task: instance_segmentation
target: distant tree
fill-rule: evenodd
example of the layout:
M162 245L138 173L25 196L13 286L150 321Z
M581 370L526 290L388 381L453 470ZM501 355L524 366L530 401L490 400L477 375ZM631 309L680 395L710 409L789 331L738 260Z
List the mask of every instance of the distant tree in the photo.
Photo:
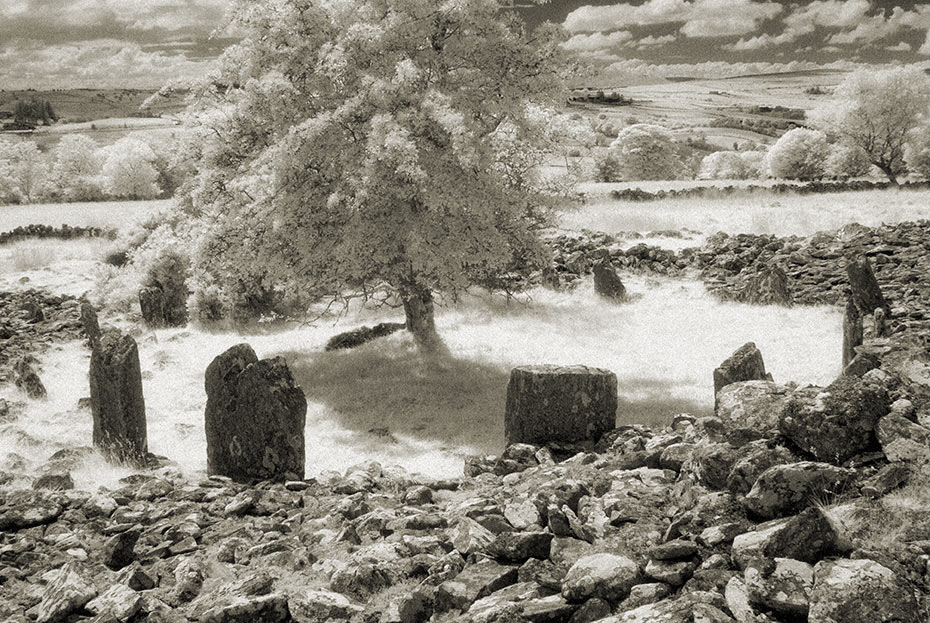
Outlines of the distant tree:
M53 160L51 178L53 185L62 198L69 201L87 201L98 200L101 195L100 183L101 161L98 144L88 136L81 134L65 134L53 151Z
M616 160L620 175L624 180L664 180L679 179L686 167L679 154L679 149L670 132L664 127L646 124L635 124L622 129L609 148L610 156Z
M830 178L843 180L866 175L871 171L872 167L868 154L862 148L847 141L839 141L829 146L829 152L825 162L825 175Z
M742 155L747 152L729 151L719 151L710 154L703 158L699 172L699 177L705 179L745 179L756 176L758 172Z
M784 134L770 149L767 156L768 167L773 177L789 179L809 180L822 178L825 172L825 164L828 152L827 137L823 132L801 128L796 128Z
M103 150L102 180L105 192L115 197L137 199L153 198L159 195L160 189L157 184L158 172L155 167L156 156L148 144L129 135Z
M8 193L15 189L15 195L19 201L28 203L36 201L46 192L49 174L49 169L46 157L39 149L36 143L32 141L1 141L0 146L0 161L5 162L4 167L8 181L5 185Z
M922 122L930 106L930 79L921 68L913 66L881 70L862 70L852 73L835 90L833 100L812 114L812 119L827 131L863 149L872 164L879 168L892 183L897 183L897 177L906 171L904 149L910 132Z
M49 124L58 119L50 102L51 101L33 98L29 100L17 100L14 106L14 119L16 123L32 125L36 125L41 122Z
M203 118L206 133L193 200L210 218L197 255L197 267L222 288L236 290L245 276L256 275L262 288L280 286L309 296L376 297L403 305L408 329L421 349L432 350L441 344L434 324L434 295L455 296L474 284L487 284L503 273L537 267L546 255L538 234L539 208L551 203L534 170L514 154L536 154L545 130L545 105L560 102L565 54L557 27L545 24L530 33L504 0L474 0L436 3L425 0L315 2L280 0L273 3L238 2L237 25L248 35L224 55L218 71L196 98L213 104Z

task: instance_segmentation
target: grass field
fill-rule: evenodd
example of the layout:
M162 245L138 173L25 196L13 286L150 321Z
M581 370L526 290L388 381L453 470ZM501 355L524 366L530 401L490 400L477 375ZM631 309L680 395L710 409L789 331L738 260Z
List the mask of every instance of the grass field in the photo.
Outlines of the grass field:
M16 205L0 206L0 232L9 231L17 227L35 224L58 226L65 224L73 226L88 226L124 229L145 216L167 208L173 200L149 200L147 201L121 201L78 203Z

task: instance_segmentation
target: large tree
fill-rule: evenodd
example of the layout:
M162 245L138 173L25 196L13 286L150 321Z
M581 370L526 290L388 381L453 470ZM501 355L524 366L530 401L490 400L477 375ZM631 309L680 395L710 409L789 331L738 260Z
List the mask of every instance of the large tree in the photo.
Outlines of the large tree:
M533 166L546 130L545 107L560 98L565 59L558 29L548 24L529 33L502 0L272 0L259 3L240 1L234 18L247 37L222 56L219 69L196 95L204 128L203 159L191 198L206 223L197 264L213 282L241 288L244 274L260 280L259 290L284 284L312 295L388 294L404 306L407 326L420 346L429 349L439 344L432 313L435 294L455 295L475 283L491 284L499 273L538 262L544 255L532 216L546 201Z
M835 90L833 100L811 115L817 123L840 139L862 148L868 156L871 163L880 169L895 184L898 176L905 172L904 151L909 133L920 124L930 110L930 80L921 68L910 66L881 70L861 70L851 73Z

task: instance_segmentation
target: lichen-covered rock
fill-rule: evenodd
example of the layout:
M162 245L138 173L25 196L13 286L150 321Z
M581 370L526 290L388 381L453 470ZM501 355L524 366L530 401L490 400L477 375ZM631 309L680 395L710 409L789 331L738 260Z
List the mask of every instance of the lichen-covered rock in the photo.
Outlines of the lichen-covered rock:
M778 432L779 416L792 394L790 388L765 380L755 380L731 383L723 387L716 397L715 415L722 422L727 440L736 445L742 445L751 441L770 437Z
M565 366L536 365L513 368L508 386L505 413L505 444L524 443L543 445L550 442L596 441L615 426L617 402L617 376L610 371L583 366Z
M205 611L198 620L202 623L249 623L253 622L270 623L286 623L294 620L291 615L288 606L288 599L286 595L278 593L273 594L246 596L235 596Z
M689 456L682 466L682 471L692 477L701 484L713 490L721 490L726 488L728 477L739 455L738 450L728 443L702 443L693 448Z
M779 418L779 430L801 449L811 454L818 460L838 464L857 454L867 450L875 444L874 429L880 418L889 412L889 398L885 388L867 378L841 377L825 388L806 388L795 391Z
M354 615L364 612L364 607L353 603L346 597L338 593L322 590L311 590L301 594L291 595L288 600L288 610L296 623L323 623L336 620L348 620Z
M855 471L820 462L804 461L790 464L773 466L761 474L744 500L744 505L749 512L760 518L769 519L789 515L828 497L842 492L855 478Z
M248 344L238 344L215 358L206 371L205 380L207 399L205 414L205 429L207 444L207 473L227 476L237 481L264 480L298 480L303 478L305 466L304 430L307 404L303 391L297 386L283 358L279 357L260 361Z
M754 559L783 557L813 563L836 551L838 536L834 527L822 511L816 508L808 508L794 517L779 519L758 525L751 531L735 536L731 549L731 557L741 569L745 569Z
M792 306L792 298L789 286L789 279L783 268L777 265L773 265L765 268L755 275L738 298L744 302L755 305L773 305Z
M764 559L755 560L746 567L744 577L750 600L761 607L789 617L805 617L809 610L814 568L812 565L798 560L784 558Z
M92 353L89 372L91 407L93 418L93 443L104 455L113 460L138 464L144 463L148 450L146 417L141 374L137 344L131 336L111 329L102 335Z
M771 380L765 370L762 354L753 342L748 342L738 349L718 367L713 372L713 379L715 396L727 385L738 382L758 380Z
M78 567L76 563L66 563L56 574L42 592L41 600L36 609L36 623L53 623L63 619L81 609L97 595L95 587L78 574Z
M922 464L930 460L930 430L918 424L912 422L901 415L891 413L880 419L876 427L876 434L882 450L889 461L897 462L902 461Z
M600 553L582 557L573 564L564 578L562 586L562 594L569 602L580 602L592 597L597 597L613 602L620 601L628 595L630 590L642 576L639 565L627 557L606 553Z
M808 623L846 623L857 621L872 623L918 623L922 621L917 602L908 584L892 570L872 560L856 560L841 559L833 561L824 561L816 565L814 571L814 581Z
M116 584L108 589L103 593L86 604L86 609L93 614L103 618L111 617L121 622L127 622L141 609L142 597L139 593L128 586L120 584Z
M785 447L773 444L766 440L758 440L745 445L740 450L740 457L735 461L726 477L726 488L733 493L745 495L749 492L759 476L772 466L796 462L797 458Z
M0 531L14 531L50 523L59 517L64 510L63 505L55 498L41 491L14 491L0 499Z
M453 579L442 583L437 587L435 607L437 611L443 612L455 609L466 610L477 600L516 582L518 574L517 567L502 565L489 560L483 560L467 567Z

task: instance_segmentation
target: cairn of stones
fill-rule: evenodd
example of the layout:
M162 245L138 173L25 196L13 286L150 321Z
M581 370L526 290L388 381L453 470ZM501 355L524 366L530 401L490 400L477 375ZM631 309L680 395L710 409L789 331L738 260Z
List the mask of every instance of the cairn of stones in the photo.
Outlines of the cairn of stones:
M207 445L207 470L209 474L226 476L241 482L260 480L298 480L304 478L305 449L304 432L307 404L303 391L296 384L284 359L280 357L260 360L249 345L243 343L232 347L215 358L204 373L207 401L205 413L205 429Z

